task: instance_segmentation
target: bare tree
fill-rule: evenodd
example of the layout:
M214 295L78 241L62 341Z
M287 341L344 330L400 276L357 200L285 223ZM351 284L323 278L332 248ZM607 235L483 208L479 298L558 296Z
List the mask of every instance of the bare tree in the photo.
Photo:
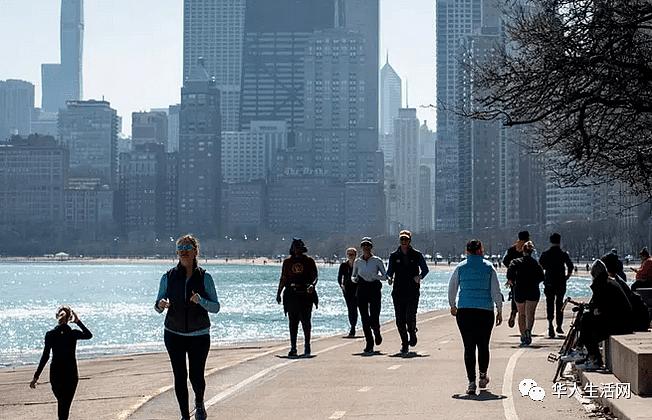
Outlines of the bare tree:
M468 64L474 75L474 104L466 109L458 110L462 115L481 120L501 119L505 126L529 125L535 128L535 133L529 140L528 146L534 151L551 153L550 167L566 185L620 180L630 187L632 192L649 200L652 196L652 5L649 0L499 0L507 14L505 22L505 43L497 46L490 60Z

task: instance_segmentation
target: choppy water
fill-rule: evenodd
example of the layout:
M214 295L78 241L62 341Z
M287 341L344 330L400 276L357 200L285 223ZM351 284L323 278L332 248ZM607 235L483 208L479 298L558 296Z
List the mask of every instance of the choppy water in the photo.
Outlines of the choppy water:
M78 342L78 358L158 351L163 351L163 316L153 309L161 275L172 265L143 264L1 263L0 271L0 368L38 363L45 333L56 325L55 311L62 304L71 305L94 335L92 340ZM213 345L227 345L274 340L288 340L287 319L275 299L280 271L279 265L203 264L215 280L221 311L212 315L211 341ZM334 267L319 267L319 309L313 311L313 331L315 336L348 332L346 307L336 280L338 268ZM422 284L419 312L447 308L447 286L452 270L450 271L431 271ZM574 278L569 281L567 295L577 297L590 295L590 279ZM390 288L384 285L381 322L393 318ZM499 275L502 284L505 280L503 275Z

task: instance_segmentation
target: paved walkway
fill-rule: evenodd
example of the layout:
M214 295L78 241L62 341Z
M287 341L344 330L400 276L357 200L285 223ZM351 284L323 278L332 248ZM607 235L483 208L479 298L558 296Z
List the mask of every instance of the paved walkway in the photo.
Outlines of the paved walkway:
M593 400L565 395L553 395L554 364L547 362L548 353L558 351L562 339L547 339L544 335L547 328L543 300L538 306L533 346L520 348L517 328L508 328L506 323L494 329L491 344L490 383L487 389L474 396L464 395L467 383L462 357L462 343L453 317L445 310L418 315L419 343L408 357L398 357L399 339L393 322L382 326L384 341L373 356L362 356L364 340L329 337L313 341L313 358L287 359L288 343L268 343L260 345L213 348L208 359L206 404L210 419L449 419L595 419L591 412ZM83 361L79 362L81 378L70 419L179 419L178 409L172 388L172 378L167 354L148 354ZM35 391L27 387L35 368L0 370L0 419L56 419L56 404L47 382L48 372L42 373L42 382ZM619 418L640 419L649 417L652 401L632 395L630 399L613 399L614 408L620 409ZM545 392L543 400L537 401L519 391L519 384L526 379L534 380ZM611 375L593 374L583 379L596 383L618 382ZM573 386L569 381L566 385L568 395Z

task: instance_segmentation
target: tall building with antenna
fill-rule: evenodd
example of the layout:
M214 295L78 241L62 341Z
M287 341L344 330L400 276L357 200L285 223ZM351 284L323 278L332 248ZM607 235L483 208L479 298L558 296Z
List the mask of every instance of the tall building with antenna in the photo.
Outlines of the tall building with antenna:
M41 107L43 111L54 112L66 107L66 101L78 101L82 99L83 45L84 22L83 17L83 0L62 0L61 4L60 27L60 64L42 64L41 70L42 76L42 102Z

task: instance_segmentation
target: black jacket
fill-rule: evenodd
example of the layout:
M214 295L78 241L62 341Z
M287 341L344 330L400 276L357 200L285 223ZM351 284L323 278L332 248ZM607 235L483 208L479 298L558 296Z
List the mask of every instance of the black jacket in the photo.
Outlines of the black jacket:
M573 272L574 266L567 252L563 251L559 246L551 246L548 250L544 251L540 257L539 261L545 272L545 277L544 284L551 286L566 286L566 268L570 274Z
M38 379L50 356L50 350L53 354L50 368L50 378L51 382L59 382L71 380L77 380L78 374L76 359L76 346L77 340L92 338L92 334L84 325L80 320L77 323L81 330L72 329L68 324L62 324L47 332L45 338L45 345L40 362L34 377Z
M617 281L608 277L607 273L603 272L593 279L591 286L593 293L589 308L592 311L598 308L599 314L600 324L604 331L609 335L618 334L627 334L633 332L634 328L634 316L633 309L625 291Z

